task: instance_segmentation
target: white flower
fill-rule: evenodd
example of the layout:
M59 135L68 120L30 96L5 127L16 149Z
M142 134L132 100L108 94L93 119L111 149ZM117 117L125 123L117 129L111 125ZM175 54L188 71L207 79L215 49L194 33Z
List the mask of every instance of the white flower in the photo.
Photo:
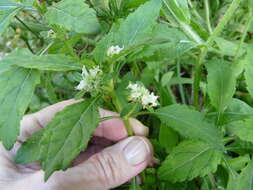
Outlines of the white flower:
M121 49L121 47L117 45L115 46L111 46L107 51L107 56L112 57L112 56L120 53L124 48L123 46Z
M82 71L82 79L79 84L75 89L78 90L83 90L87 92L92 92L97 90L101 81L101 78L102 70L99 69L99 67L94 67L93 69L87 70L85 66L83 66Z
M145 107L149 106L150 104L152 107L156 107L158 105L157 100L158 100L158 96L155 96L153 92L150 94L149 94L142 96L142 100L141 98L142 103L144 106Z
M86 88L87 86L87 81L83 80L81 80L78 86L77 85L75 89L77 90L81 90Z
M127 88L128 89L130 89L130 95L129 97L130 101L133 101L141 103L144 107L145 108L149 106L154 107L156 107L158 104L158 96L155 96L153 92L151 94L148 89L147 89L142 85L136 84L132 84L130 83Z

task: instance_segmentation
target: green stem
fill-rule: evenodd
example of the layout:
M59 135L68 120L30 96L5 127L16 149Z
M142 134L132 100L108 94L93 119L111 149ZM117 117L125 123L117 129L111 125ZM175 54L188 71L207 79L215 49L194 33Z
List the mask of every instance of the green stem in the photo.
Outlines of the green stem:
M204 0L205 10L206 21L208 29L210 34L213 32L212 29L211 23L210 20L210 11L209 4L209 0Z
M28 30L33 34L39 39L42 41L44 40L35 32L25 23L17 16L14 17Z
M128 135L129 136L133 136L134 135L132 127L130 123L129 119L123 119L123 121L125 125Z
M181 98L183 104L186 104L185 92L184 91L182 83L177 84L179 85L179 91ZM177 59L177 77L180 78L181 76L180 77L181 73L180 63Z
M204 61L207 54L208 50L212 45L215 40L221 33L224 28L231 19L233 16L241 1L242 0L233 0L233 1L222 19L213 32L208 39L204 47L201 48L201 53L199 57L199 59L195 67L194 76L193 90L194 102L195 107L198 109L200 108L199 101L200 82L201 78L202 65Z
M52 42L45 47L45 48L40 51L39 56L40 56L44 55L53 44L55 42Z
M234 61L237 61L240 55L240 52L242 48L247 35L247 33L250 27L253 20L253 11L252 7L249 11L249 15L246 17L248 18L246 24L246 25L243 32L240 42L236 51L235 58L234 56Z

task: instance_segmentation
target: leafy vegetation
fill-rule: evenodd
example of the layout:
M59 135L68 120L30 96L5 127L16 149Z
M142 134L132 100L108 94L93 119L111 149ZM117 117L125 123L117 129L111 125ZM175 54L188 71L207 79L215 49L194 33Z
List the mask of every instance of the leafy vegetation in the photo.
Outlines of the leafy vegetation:
M247 0L76 0L0 0L0 140L9 151L16 141L20 130L20 121L24 114L35 112L48 105L71 98L80 99L78 103L69 106L57 114L45 128L32 135L20 148L16 157L16 163L23 164L39 161L45 173L45 181L57 170L66 170L80 153L85 150L92 134L100 121L98 108L102 107L120 113L120 117L124 120L129 136L133 134L129 119L134 116L150 128L149 138L154 146L155 156L162 162L145 170L141 175L142 181L140 185L135 178L130 185L125 185L116 189L161 190L252 190L253 161L252 163L253 144L253 0Z

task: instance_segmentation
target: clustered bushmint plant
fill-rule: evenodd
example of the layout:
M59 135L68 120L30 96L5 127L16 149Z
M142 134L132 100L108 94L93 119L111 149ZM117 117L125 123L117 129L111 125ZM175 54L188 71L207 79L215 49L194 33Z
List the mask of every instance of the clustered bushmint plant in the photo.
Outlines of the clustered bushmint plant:
M16 156L15 162L20 165L39 161L47 179L57 170L66 170L80 153L85 150L94 131L100 121L113 118L100 118L98 108L102 107L119 113L119 117L124 121L129 136L134 134L128 118L137 118L150 128L149 138L154 147L155 156L160 162L140 174L141 184L136 183L135 178L130 185L125 185L117 189L170 190L252 190L253 163L252 159L253 145L253 0L88 0L0 0L0 140L8 151L13 148L19 134L20 121L24 114L34 112L48 105L67 99L73 98L81 100L59 112L45 128L33 134L21 147Z

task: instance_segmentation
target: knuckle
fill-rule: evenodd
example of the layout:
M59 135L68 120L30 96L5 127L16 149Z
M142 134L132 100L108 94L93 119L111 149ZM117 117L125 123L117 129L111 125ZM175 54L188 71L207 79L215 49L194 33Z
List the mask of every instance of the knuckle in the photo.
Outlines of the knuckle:
M113 186L113 184L117 183L120 178L121 178L121 173L123 172L120 172L121 168L115 158L116 156L106 152L102 152L93 156L92 160L94 163L96 172L102 183L106 185L107 188L109 188Z

